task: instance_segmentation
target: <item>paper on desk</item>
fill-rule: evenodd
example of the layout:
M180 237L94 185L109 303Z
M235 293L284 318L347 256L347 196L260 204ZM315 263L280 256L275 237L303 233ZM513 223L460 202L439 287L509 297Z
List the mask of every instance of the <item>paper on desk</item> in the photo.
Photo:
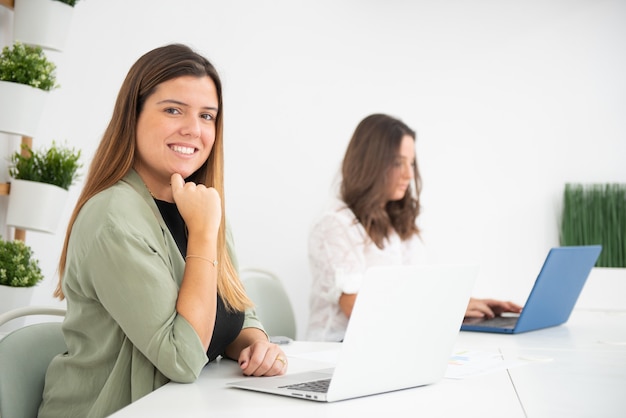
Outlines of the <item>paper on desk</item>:
M504 360L501 353L494 351L457 350L450 358L445 376L445 378L452 379L462 379L507 369L531 363L531 361L521 359L509 360Z

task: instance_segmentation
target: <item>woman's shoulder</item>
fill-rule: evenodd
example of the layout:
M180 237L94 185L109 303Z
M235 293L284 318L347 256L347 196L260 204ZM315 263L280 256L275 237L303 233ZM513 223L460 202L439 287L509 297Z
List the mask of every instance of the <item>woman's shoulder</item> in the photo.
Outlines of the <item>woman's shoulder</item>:
M82 209L92 210L98 212L123 211L129 210L128 216L130 216L137 211L137 203L143 200L134 190L131 186L123 181L118 181L116 184L96 194L87 201Z
M367 236L364 229L350 208L342 201L337 200L331 203L328 207L316 220L313 224L310 233L310 241L323 241L327 242L333 240L356 242L363 242Z
M92 229L108 227L128 228L133 229L140 226L152 217L152 211L145 200L131 185L126 182L121 180L112 186L98 193L89 199L81 209L76 222L80 225L81 224L89 225Z
M340 200L335 200L328 204L327 206L316 219L313 223L315 229L330 225L335 225L339 224L344 225L351 225L356 222L356 218L353 212L346 204L346 203Z

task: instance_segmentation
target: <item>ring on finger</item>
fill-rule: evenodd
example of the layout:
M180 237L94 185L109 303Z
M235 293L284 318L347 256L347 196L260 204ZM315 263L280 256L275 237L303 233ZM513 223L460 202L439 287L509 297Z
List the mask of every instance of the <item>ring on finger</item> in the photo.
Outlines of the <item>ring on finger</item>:
M275 361L279 361L283 363L283 367L285 367L287 364L286 359L285 359L279 355L277 355L275 359Z

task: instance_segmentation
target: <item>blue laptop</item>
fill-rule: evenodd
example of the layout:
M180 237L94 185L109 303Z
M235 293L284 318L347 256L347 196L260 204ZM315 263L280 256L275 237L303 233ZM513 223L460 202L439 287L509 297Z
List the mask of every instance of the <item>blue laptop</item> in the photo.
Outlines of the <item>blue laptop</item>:
M477 318L465 318L460 330L498 333L515 334L544 328L553 327L564 323L568 320L590 272L599 257L602 247L598 245L586 246L555 247L550 250L521 313L517 315L504 315L489 319Z

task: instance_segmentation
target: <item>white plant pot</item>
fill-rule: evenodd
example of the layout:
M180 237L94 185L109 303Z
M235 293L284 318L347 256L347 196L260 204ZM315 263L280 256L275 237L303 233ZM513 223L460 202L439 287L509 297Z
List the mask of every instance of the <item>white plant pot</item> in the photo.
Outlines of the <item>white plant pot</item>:
M30 305L34 291L34 287L13 287L2 285L0 285L0 313L4 313L12 310ZM10 321L0 327L0 339L3 335L23 326L25 322L25 318L18 318Z
M9 199L6 224L17 228L34 231L43 232L54 234L57 230L59 221L64 210L68 194L68 191L60 187L54 185L30 181L12 179L10 183Z
M2 98L3 105L0 114L0 132L33 137L37 131L41 116L43 112L48 95L48 92L28 85L17 83L4 81L0 81L0 98Z
M40 47L53 50L62 51L65 45L73 13L73 7L59 1L49 0L15 0L14 9L14 41L19 41L25 44L42 46Z

